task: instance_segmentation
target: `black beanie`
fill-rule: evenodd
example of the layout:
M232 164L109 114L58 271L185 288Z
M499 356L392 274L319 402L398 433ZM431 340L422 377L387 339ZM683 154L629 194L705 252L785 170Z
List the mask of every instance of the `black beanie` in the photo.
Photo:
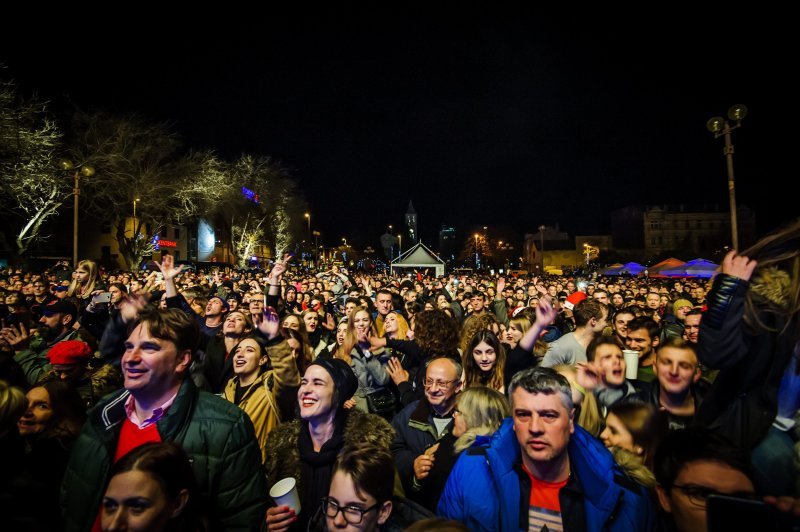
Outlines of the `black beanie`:
M316 358L310 365L318 365L322 367L331 375L337 396L337 402L336 408L341 409L345 401L349 400L354 395L358 388L358 381L353 370L347 363L340 359L324 357L321 356Z

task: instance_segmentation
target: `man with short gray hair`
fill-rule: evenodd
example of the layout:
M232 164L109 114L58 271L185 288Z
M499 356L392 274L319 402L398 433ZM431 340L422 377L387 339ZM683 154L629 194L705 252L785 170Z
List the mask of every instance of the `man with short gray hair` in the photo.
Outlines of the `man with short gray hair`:
M492 437L481 437L462 456L451 473L438 507L438 515L464 522L470 530L516 531L521 530L577 530L648 531L652 529L653 511L646 490L626 475L599 441L574 422L574 409L569 381L551 369L538 367L515 374L509 386L512 414Z

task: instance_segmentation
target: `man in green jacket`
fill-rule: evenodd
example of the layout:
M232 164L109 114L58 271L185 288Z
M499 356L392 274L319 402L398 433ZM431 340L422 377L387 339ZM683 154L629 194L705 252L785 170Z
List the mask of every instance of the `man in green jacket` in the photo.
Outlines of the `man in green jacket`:
M206 509L211 530L258 530L262 526L267 506L267 485L261 466L261 455L250 420L243 411L223 399L197 389L187 372L200 337L197 324L179 309L165 309L143 314L139 324L128 337L121 363L125 389L106 398L88 413L88 420L73 448L62 486L62 508L65 531L89 531L103 516L101 502L112 464L138 445L151 441L172 441L180 445L189 457L197 480L201 502L199 507Z

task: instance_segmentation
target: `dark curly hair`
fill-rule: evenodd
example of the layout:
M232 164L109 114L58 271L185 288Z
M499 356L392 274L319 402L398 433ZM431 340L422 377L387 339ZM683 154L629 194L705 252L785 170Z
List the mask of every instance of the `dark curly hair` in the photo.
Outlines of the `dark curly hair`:
M415 317L415 323L414 338L421 349L429 356L433 358L441 356L453 356L457 351L459 343L459 327L455 320L442 310L436 309L419 312Z

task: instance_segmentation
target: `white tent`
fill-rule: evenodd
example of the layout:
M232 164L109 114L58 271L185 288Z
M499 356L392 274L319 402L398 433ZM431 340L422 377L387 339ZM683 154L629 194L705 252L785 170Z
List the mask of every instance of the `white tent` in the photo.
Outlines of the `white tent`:
M394 268L435 268L436 276L443 276L445 272L445 262L422 243L420 242L401 255L391 263L390 270L393 275Z

